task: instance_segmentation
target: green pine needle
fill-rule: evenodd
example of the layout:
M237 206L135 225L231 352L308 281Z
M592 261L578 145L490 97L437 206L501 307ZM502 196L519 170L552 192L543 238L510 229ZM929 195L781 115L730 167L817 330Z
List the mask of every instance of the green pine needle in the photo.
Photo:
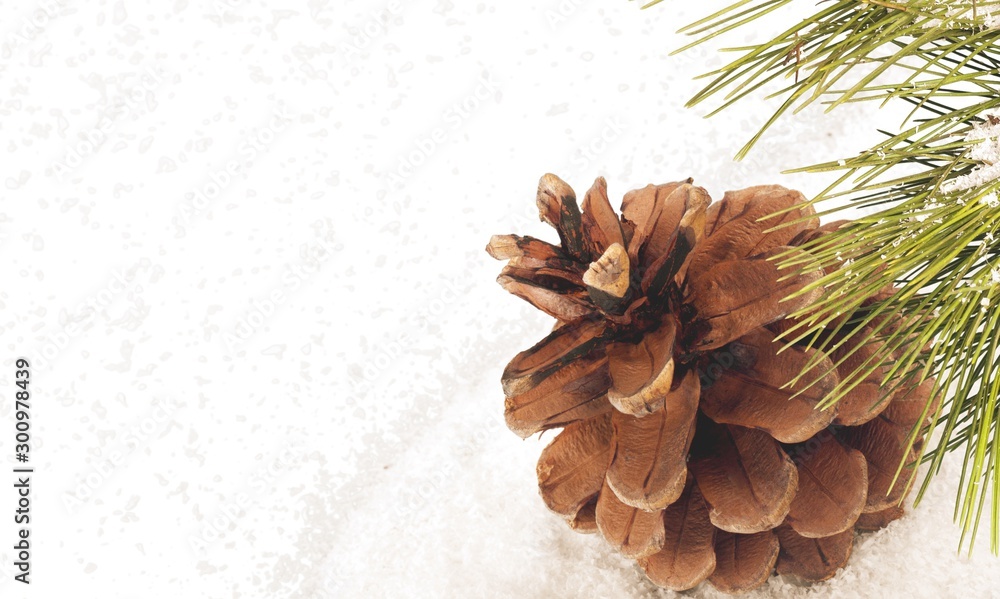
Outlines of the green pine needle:
M710 81L688 102L691 106L711 99L717 103L712 115L765 89L778 103L774 114L737 154L742 159L771 125L784 115L819 101L829 112L849 102L906 103L912 108L898 132L883 131L885 140L853 157L805 167L798 171L838 173L835 181L813 201L819 215L829 215L852 206L865 216L782 259L782 267L805 270L838 267L799 293L824 287L823 299L796 315L800 322L781 336L788 343L808 341L820 350L798 378L823 376L813 367L840 347L879 347L841 382L820 407L832 407L867 377L879 376L886 399L903 383L933 385L932 398L924 408L931 425L910 431L908 446L929 468L916 496L919 501L948 451L963 450L965 457L954 515L962 530L959 548L968 540L970 552L983 516L990 522L990 548L1000 554L1000 241L1000 19L1000 1L879 0L832 0L818 4L816 12L767 40L734 50L738 58L704 76ZM696 39L682 50L744 27L791 4L792 0L741 0L680 30ZM828 327L837 325L842 335L820 335ZM845 363L852 351L842 351L834 365ZM921 433L929 439L923 448L914 446Z

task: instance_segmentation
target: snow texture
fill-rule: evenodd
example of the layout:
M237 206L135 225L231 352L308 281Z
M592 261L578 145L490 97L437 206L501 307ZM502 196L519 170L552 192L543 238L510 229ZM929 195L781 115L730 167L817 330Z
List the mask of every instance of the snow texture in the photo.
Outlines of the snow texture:
M717 199L727 189L774 182L815 194L828 182L822 177L779 174L787 168L855 153L879 138L874 127L900 115L852 104L830 117L811 109L782 121L742 164L729 160L775 106L752 100L710 119L681 106L698 88L693 75L722 64L712 45L668 58L682 40L670 32L724 3L670 3L645 11L625 0L544 0L538 3L433 1L369 2L218 0L155 2L45 0L38 3L6 3L0 64L4 187L0 209L0 340L0 454L8 465L13 455L13 361L22 354L33 360L33 568L30 588L13 581L13 481L0 480L0 597L280 598L457 597L669 597L594 537L577 535L544 508L535 487L534 460L551 435L522 442L504 427L499 377L506 360L544 335L551 322L493 282L501 266L482 251L491 234L513 232L555 239L534 212L538 176L553 171L582 191L603 174L614 199L635 186L693 177ZM950 522L957 468L953 459L913 516L861 540L847 569L829 583L802 588L776 579L749 597L999 597L1000 561L989 556L984 533L971 560L955 554L959 531ZM775 29L770 21L725 41L732 46ZM685 596L717 597L705 586Z
M1000 24L1000 16L995 1L987 2L980 0L963 1L949 0L934 0L935 4L946 7L944 19L930 19L924 24L925 28L935 28L943 26L961 28L967 28L971 26L976 26L982 29L996 29Z
M979 163L971 172L945 182L941 187L942 191L948 193L980 188L995 185L1000 176L1000 118L992 111L980 115L982 120L972 126L963 140L969 144L968 158ZM996 195L991 193L981 197L980 202L991 208L997 207L998 203Z

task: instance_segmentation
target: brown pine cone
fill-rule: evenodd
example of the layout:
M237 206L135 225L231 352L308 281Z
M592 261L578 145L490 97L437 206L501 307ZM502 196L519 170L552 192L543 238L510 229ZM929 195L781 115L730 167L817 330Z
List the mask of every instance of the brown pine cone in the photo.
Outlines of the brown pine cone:
M828 579L848 561L855 530L874 530L903 515L899 506L916 470L909 467L888 492L908 435L920 419L933 382L897 384L889 400L883 400L880 369L873 372L833 409L814 409L863 356L863 352L835 367L841 356L822 357L800 383L784 388L816 353L807 346L793 346L779 354L775 336L789 324L782 319L815 301L823 291L816 289L782 301L824 275L819 271L790 276L771 259L839 225L822 226L800 193L771 185L730 192L714 205L705 190L687 181L647 187L625 194L620 219L611 206L601 177L586 194L580 210L573 189L551 173L541 178L537 198L541 218L558 230L560 245L515 235L494 236L486 250L495 258L508 260L497 282L558 320L552 334L511 360L502 377L507 425L522 438L554 427L563 429L543 451L536 470L544 503L580 532L598 532L624 555L637 560L653 583L675 590L689 589L706 579L721 591L738 592L761 586L774 571L812 581Z

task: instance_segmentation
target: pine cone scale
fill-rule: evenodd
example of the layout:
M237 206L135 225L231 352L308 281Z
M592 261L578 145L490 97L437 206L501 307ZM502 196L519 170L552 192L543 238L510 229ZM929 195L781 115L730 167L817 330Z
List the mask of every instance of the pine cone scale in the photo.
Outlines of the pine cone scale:
M750 534L739 534L719 530L715 537L716 568L707 580L716 588L727 593L739 593L751 590L763 584L771 574L775 566L779 552L779 540L771 530Z
M682 222L689 213L703 211L708 207L710 199L704 190L689 183L685 182L673 189L667 197L663 199L659 217L655 220L643 247L641 248L642 260L641 264L651 272L657 272L654 266L657 260L672 253L671 241L676 238L676 234L681 228Z
M514 275L504 273L498 277L497 281L507 292L522 298L549 315L563 322L570 322L583 318L592 313L595 307L590 299L585 290L559 290L548 288L549 281L533 281Z
M693 256L692 268L699 272L716 263L749 258L788 244L798 235L807 230L816 228L819 224L812 206L806 203L803 194L775 185L753 187L738 191L725 193L722 200L708 207L706 230L708 237ZM766 218L783 210L781 216Z
M764 432L731 425L700 424L689 466L702 493L711 508L710 514L712 522L717 528L734 533L749 534L772 529L785 519L798 486L798 474L794 465L778 444Z
M677 500L684 488L687 473L686 459L694 435L699 393L699 383L695 372L689 371L666 397L664 408L641 418L615 410L612 415L613 437L613 457L607 472L607 483L623 503L649 511L664 508Z
M537 474L541 496L549 509L568 518L574 518L587 501L601 491L611 454L611 414L569 424L543 451L537 463Z
M646 251L646 246L654 231L660 229L660 235L669 234L672 230L670 225L679 223L684 211L683 196L673 196L674 191L681 186L684 182L675 182L662 185L649 185L642 189L631 191L625 194L622 204L622 218L633 225L633 233L628 243L629 256L634 264L645 267L652 261Z
M505 401L505 418L509 427L523 437L578 420L597 416L609 411L611 406L606 397L610 382L607 357L602 348L590 353L560 366L527 391L507 397Z
M894 484L897 468L905 456L910 463L915 457L914 452L904 453L905 446L902 442L903 438L900 428L880 416L858 427L851 427L843 429L839 436L845 444L861 452L867 461L868 485L866 505L863 511L867 513L885 510L899 504L908 488L910 479L916 474L916 470L912 465L904 467L898 479Z
M597 256L601 255L612 245L616 243L624 247L625 240L620 221L611 204L607 194L606 182L603 177L598 177L591 188L585 195L582 207L582 222L585 236L589 239L592 254Z
M716 531L709 518L709 508L693 479L689 478L681 496L664 511L665 541L662 550L638 562L649 578L658 585L676 591L687 590L696 586L707 578L715 570L716 562L714 542Z
M536 199L540 219L554 227L557 231L560 239L560 245L567 254L581 261L588 261L591 257L584 235L582 224L582 216L576 201L575 192L565 182L553 175L544 175L540 181Z
M558 369L567 365L576 359L588 354L604 342L601 338L605 331L606 325L602 320L584 320L579 322L558 328L533 347L520 353L508 364L503 373L501 381L505 394L509 396L527 392Z
M812 538L826 537L850 530L864 509L867 499L867 461L861 452L845 447L832 435L816 436L816 442L798 447L788 452L796 456L799 486L791 505L786 522L801 536Z
M635 415L647 414L660 409L672 385L675 366L673 355L676 333L676 323L668 317L657 330L646 334L636 343L625 341L611 343L608 348L609 373L611 380L608 396L612 405L623 412Z
M851 554L854 538L854 529L849 529L837 534L821 538L810 538L802 536L789 526L781 526L774 530L780 544L780 551L776 565L776 569L779 574L797 577L810 582L819 582L833 577L837 570L845 566Z
M759 328L728 345L727 351L733 358L735 364L722 372L718 379L704 390L701 407L705 414L717 422L753 427L767 432L780 442L795 443L806 441L827 427L836 416L836 409L819 410L815 407L836 385L838 380L829 359L823 357L796 385L786 386L787 382L799 374L814 356L815 350L792 347L778 355L781 344L774 342L775 336L765 328Z
M665 542L665 536L662 510L648 511L633 507L621 502L605 481L597 502L596 511L596 520L598 529L607 542L621 552L624 556L634 559L646 557L660 550Z
M684 346L703 351L715 349L757 328L778 320L795 311L813 303L822 292L817 289L787 300L786 298L822 278L820 272L810 273L785 279L786 272L781 272L775 259L787 249L778 247L752 257L719 262L704 271L697 270L693 261L688 270L686 303L698 308L696 321L703 324L696 335L685 337Z
M890 523L900 518L904 515L905 511L901 506L894 506L884 510L866 513L862 513L859 517L856 523L855 528L860 531L876 531L885 527Z

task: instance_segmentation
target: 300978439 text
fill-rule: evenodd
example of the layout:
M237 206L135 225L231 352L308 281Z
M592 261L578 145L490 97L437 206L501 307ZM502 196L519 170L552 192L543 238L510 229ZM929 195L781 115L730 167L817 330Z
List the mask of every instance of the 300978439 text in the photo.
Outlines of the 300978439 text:
M30 362L25 358L19 358L15 363L15 389L14 393L15 405L14 443L16 464L13 470L15 481L13 486L16 491L17 503L14 514L14 522L17 527L16 541L13 547L15 554L15 581L30 585L31 555L30 525L31 521L30 505L31 501L31 477L34 469L29 465L31 449L30 436L31 425L30 418L31 397L29 389L30 380Z

